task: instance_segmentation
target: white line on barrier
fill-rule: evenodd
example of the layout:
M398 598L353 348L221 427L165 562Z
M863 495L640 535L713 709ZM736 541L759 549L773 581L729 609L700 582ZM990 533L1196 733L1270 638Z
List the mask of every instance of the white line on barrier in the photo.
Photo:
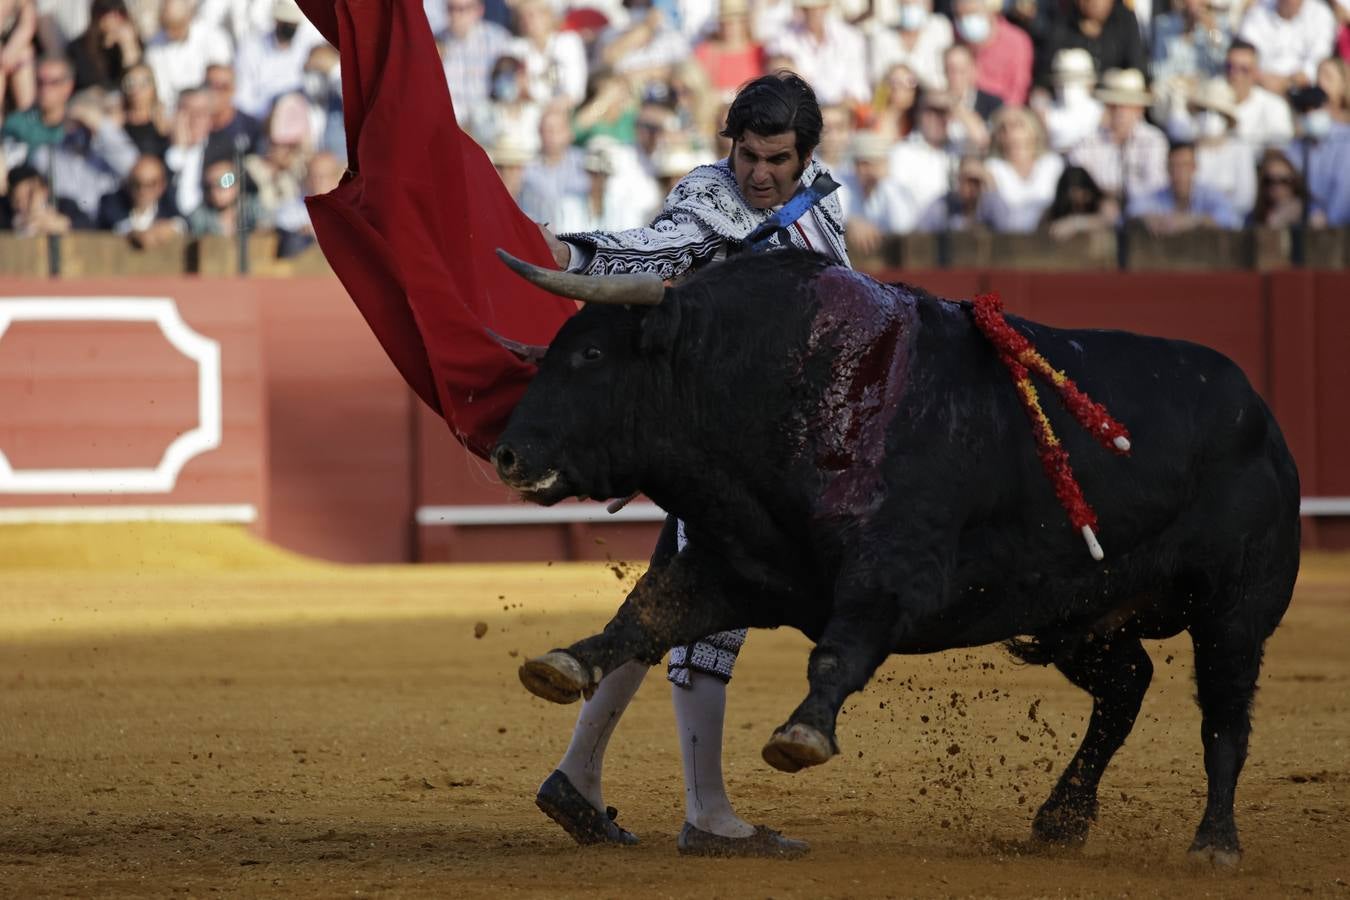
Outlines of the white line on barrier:
M16 507L0 508L0 525L150 522L251 524L257 520L257 508L250 504L185 505L29 507Z
M415 511L417 524L425 526L452 525L498 525L603 522L651 522L664 520L667 514L653 503L631 503L615 515L609 514L602 503L570 503L547 507L521 504L467 506L422 506Z
M198 423L176 437L165 450L156 468L99 469L89 468L15 470L0 448L0 493L167 493L173 490L179 473L189 460L220 445L222 432L222 392L220 344L198 333L184 322L172 298L101 297L71 298L52 297L0 298L0 340L14 321L147 321L156 323L169 344L197 364Z
M592 503L561 504L553 507L539 507L522 503L497 505L451 505L418 507L415 521L422 526L546 524L557 524L591 522L650 522L663 520L667 514L653 503L633 503L614 515L608 514L603 505ZM1310 497L1302 500L1300 513L1305 516L1329 516L1350 515L1350 497Z

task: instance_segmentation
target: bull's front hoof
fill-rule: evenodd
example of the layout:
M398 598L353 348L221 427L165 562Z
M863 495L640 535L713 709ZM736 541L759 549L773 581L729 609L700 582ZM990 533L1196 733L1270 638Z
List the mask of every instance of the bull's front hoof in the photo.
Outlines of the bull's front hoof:
M812 727L799 723L795 723L774 733L762 750L762 757L771 766L782 771L792 773L808 767L825 763L837 752L830 738Z
M1242 855L1240 849L1235 846L1230 848L1222 847L1211 844L1202 846L1196 841L1189 850L1189 858L1195 865L1211 867L1218 870L1235 870L1240 864Z
M1055 803L1049 801L1040 808L1033 822L1032 829L1033 839L1043 844L1067 848L1078 848L1085 844L1092 822L1096 819L1097 809L1095 799L1077 801L1066 800Z
M584 695L590 697L599 678L592 678L578 660L563 651L552 651L542 656L528 660L519 667L519 677L522 684L533 694L549 701L563 704L572 703Z

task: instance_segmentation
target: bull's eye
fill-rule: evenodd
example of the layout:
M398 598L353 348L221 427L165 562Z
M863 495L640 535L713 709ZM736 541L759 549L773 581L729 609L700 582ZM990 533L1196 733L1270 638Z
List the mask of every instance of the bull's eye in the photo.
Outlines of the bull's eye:
M584 349L581 355L583 360L587 362L597 362L603 358L603 353L598 347L590 346Z

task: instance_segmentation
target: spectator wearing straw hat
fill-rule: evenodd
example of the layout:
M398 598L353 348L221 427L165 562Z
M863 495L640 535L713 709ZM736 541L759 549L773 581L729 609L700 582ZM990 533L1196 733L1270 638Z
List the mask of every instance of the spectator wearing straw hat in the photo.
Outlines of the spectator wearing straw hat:
M842 179L840 200L846 222L846 234L851 249L862 256L875 255L885 236L910 232L915 228L920 211L915 204L914 198L899 180L891 177L889 163L891 143L885 136L872 131L861 131L854 134L851 147L853 162L852 173Z
M504 132L488 151L488 155L500 178L512 197L519 201L525 168L534 159L535 146L522 141L514 134Z
M1222 193L1196 180L1196 152L1194 144L1178 143L1170 147L1167 158L1167 185L1151 192L1133 196L1127 207L1127 217L1141 222L1155 235L1173 234L1205 227L1229 230L1241 228L1242 220Z
M1237 213L1244 218L1256 202L1256 156L1252 145L1236 136L1237 111L1231 87L1220 77L1203 82L1189 97L1189 111L1192 118L1196 153L1196 182L1223 194Z
M1052 64L1051 81L1054 93L1051 101L1034 103L1040 110L1045 125L1050 146L1056 153L1064 153L1094 132L1099 127L1104 107L1093 95L1097 75L1090 53L1080 48L1068 48L1058 52Z
M865 42L860 30L844 22L834 9L833 0L794 0L802 17L768 46L769 54L784 56L792 61L792 67L814 90L821 106L841 103L866 103L871 97L865 66Z
M1167 184L1167 160L1168 142L1162 131L1144 120L1144 112L1153 99L1146 87L1143 73L1135 69L1113 69L1105 72L1095 96L1105 107L1101 123L1096 131L1069 151L1069 161L1086 169L1096 183L1107 194L1127 202L1129 198L1153 195Z

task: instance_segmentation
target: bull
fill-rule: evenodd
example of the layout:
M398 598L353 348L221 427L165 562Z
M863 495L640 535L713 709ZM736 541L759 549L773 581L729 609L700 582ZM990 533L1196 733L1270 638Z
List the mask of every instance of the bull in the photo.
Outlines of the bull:
M1208 796L1190 851L1219 865L1241 858L1233 795L1249 747L1250 709L1265 644L1290 602L1300 558L1299 483L1295 465L1272 413L1233 361L1202 345L1113 331L1060 329L1009 316L1008 322L1131 429L1132 454L1106 453L1054 403L1046 411L1100 517L1104 562L1089 557L1046 480L1011 379L963 302L944 301L905 284L886 285L803 252L733 257L670 288L643 274L590 278L536 268L503 256L521 276L555 293L590 301L545 348L515 347L540 367L491 455L501 479L527 500L548 505L569 497L616 498L640 491L686 524L687 547L640 579L602 632L524 663L519 674L529 691L554 702L573 702L627 660L656 664L666 649L727 628L792 626L811 638L807 695L763 747L767 763L788 772L823 763L838 751L834 725L842 705L891 653L918 654L1004 642L1023 661L1052 665L1094 700L1082 744L1033 820L1033 838L1055 844L1081 844L1097 811L1098 781L1132 728L1154 669L1141 641L1191 633Z

